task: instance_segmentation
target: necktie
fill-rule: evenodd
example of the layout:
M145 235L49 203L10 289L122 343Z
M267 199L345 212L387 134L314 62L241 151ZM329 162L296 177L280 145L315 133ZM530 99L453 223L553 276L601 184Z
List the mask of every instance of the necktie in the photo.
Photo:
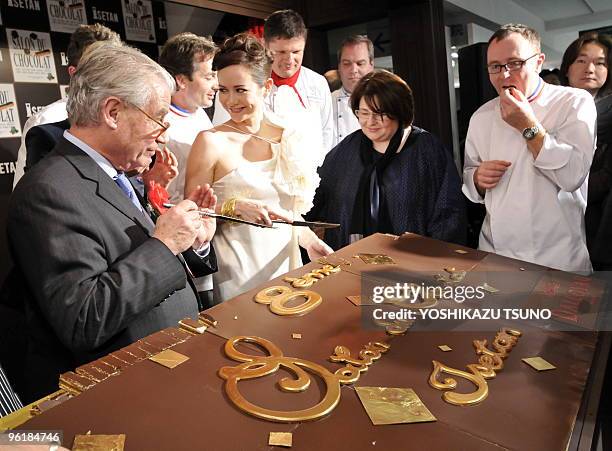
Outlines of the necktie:
M119 172L114 178L115 183L119 186L124 193L131 201L136 207L140 211L142 211L142 207L131 184L126 176L124 172Z

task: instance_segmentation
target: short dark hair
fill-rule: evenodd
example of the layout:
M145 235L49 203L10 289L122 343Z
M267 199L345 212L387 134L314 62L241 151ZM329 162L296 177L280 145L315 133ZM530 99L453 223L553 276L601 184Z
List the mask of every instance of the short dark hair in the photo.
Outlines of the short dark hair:
M301 15L295 11L290 9L280 10L273 13L266 19L264 26L264 40L268 42L275 38L288 39L303 37L305 40L307 36L307 30Z
M567 76L569 68L576 60L583 46L591 43L599 45L604 48L606 55L606 64L608 68L608 74L605 82L599 90L596 97L602 97L612 93L612 76L609 74L612 67L612 38L606 35L594 32L584 34L570 44L564 53L560 69L559 77L562 85L569 86L569 80Z
M242 65L249 69L254 82L259 86L262 87L271 74L271 59L264 46L255 36L245 31L225 40L214 60L213 65L216 70L221 70L226 67L236 65Z
M165 68L171 75L176 76L180 74L187 76L191 80L197 61L195 60L197 55L203 53L206 59L214 57L218 49L210 37L204 37L188 32L183 32L172 37L163 45L159 58L159 64Z
M513 33L517 33L519 34L533 45L539 53L541 50L541 41L539 33L534 29L525 25L510 23L502 26L492 35L488 42L489 46L494 41L498 41L504 39Z
M71 35L67 50L67 56L69 65L76 67L85 49L94 42L103 41L111 41L116 44L121 44L120 36L114 31L105 26L98 23L90 25L80 25Z
M350 98L352 111L358 110L362 97L374 113L385 114L390 118L398 121L401 127L405 128L413 123L414 117L414 100L412 91L408 84L400 77L386 70L378 69L362 77L353 91Z
M374 57L374 49L372 41L365 35L354 35L348 37L343 40L337 52L338 63L340 63L343 49L348 46L355 46L361 44L365 44L368 50L369 61L373 63Z

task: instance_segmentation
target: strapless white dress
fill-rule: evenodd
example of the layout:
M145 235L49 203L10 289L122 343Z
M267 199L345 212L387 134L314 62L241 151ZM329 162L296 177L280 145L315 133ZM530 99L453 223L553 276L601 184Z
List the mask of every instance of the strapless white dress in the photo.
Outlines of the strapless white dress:
M220 179L212 184L220 204L233 197L248 199L260 202L271 208L285 212L290 216L296 217L308 211L312 205L312 199L319 180L316 174L316 160L308 156L309 150L308 141L303 134L285 129L280 143L271 143L272 158L264 161L252 162L246 161ZM213 276L213 294L215 303L225 301L302 265L298 244L296 228L285 225L277 225L272 229L263 228L219 221L213 241L218 263L218 270ZM279 119L272 120L268 116L266 120L282 126Z

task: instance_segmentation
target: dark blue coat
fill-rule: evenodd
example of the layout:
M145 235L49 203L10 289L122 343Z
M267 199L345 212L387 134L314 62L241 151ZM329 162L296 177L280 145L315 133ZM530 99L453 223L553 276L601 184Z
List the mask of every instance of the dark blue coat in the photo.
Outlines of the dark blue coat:
M414 127L415 139L407 142L384 172L385 202L389 209L388 213L394 234L411 232L445 241L463 244L466 238L465 202L461 190L461 183L451 155L437 137L422 129ZM360 154L361 130L357 130L342 141L328 154L319 170L321 181L315 195L313 209L306 215L307 219L341 223L341 228L326 229L325 240L334 250L349 244L351 220L361 174L365 167Z

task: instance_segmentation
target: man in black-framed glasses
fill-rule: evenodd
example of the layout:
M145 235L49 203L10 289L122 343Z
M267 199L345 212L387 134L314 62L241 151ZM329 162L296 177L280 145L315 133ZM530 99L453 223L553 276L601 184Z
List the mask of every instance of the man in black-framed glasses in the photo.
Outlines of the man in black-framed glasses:
M488 65L487 70L489 74L498 74L503 71L513 72L522 69L526 62L537 56L543 55L538 52L523 60L521 59L514 59L504 64L494 63Z
M521 24L507 24L496 31L490 39L487 54L487 71L491 82L499 96L480 107L471 118L466 141L463 191L471 201L485 204L486 215L480 234L479 249L567 271L590 272L591 268L584 233L584 208L586 204L586 181L594 150L595 106L588 92L547 84L538 76L546 56L541 52L540 37L535 30Z

